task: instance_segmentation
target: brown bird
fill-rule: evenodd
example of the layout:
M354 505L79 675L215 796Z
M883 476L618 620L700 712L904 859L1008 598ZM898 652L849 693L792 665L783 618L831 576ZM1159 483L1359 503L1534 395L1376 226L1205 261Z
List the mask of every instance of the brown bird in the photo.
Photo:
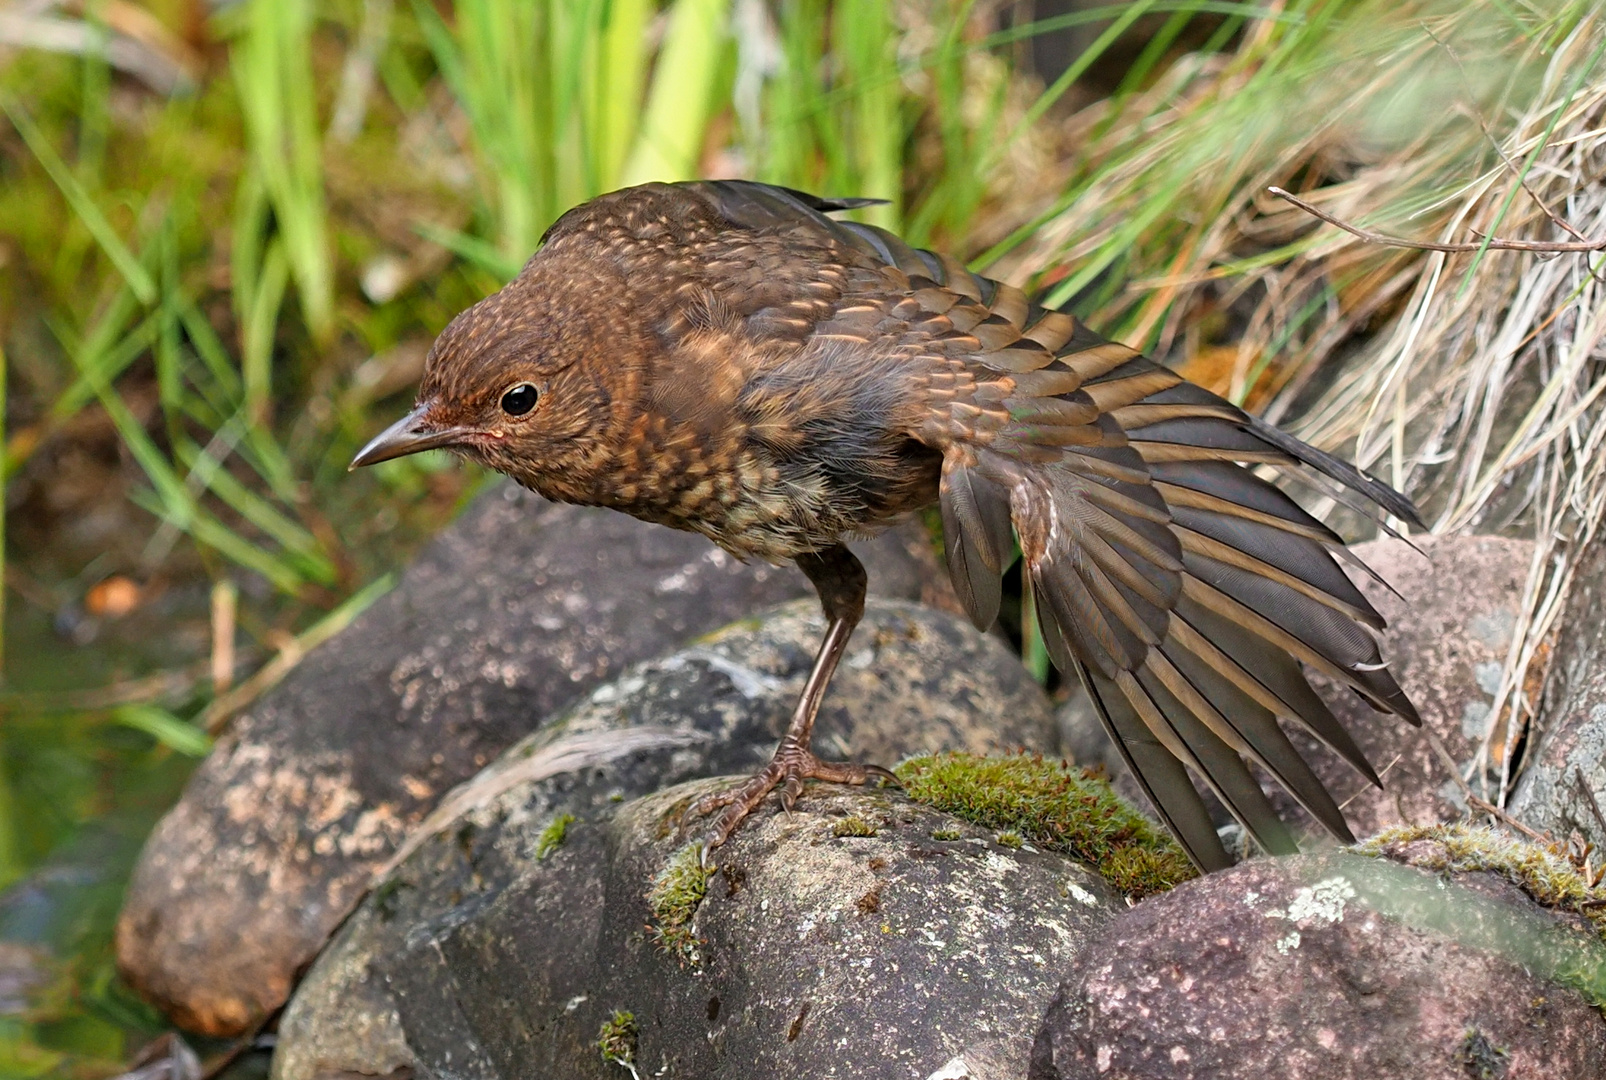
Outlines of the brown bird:
M1311 472L1418 526L1410 501L1346 463L1296 440L1065 314L1032 303L1020 290L970 272L952 257L912 248L887 231L825 216L871 200L824 199L760 183L717 181L645 185L608 194L565 213L515 280L455 318L429 352L416 409L361 449L352 467L445 446L555 500L612 507L646 520L701 533L737 557L795 561L817 589L829 627L790 723L770 765L741 786L692 808L698 814L724 807L707 839L715 847L777 786L788 806L808 779L855 783L892 775L880 767L820 761L809 751L814 715L864 606L866 572L844 544L939 502L951 580L976 626L987 629L999 614L1002 575L1019 546L1049 654L1061 671L1076 672L1134 776L1195 863L1207 871L1231 863L1188 773L1205 782L1266 852L1294 852L1297 846L1246 763L1261 766L1337 838L1352 840L1340 809L1279 726L1279 717L1302 725L1376 784L1378 778L1353 740L1307 683L1302 664L1352 689L1378 709L1421 723L1368 631L1385 623L1334 559L1349 554L1340 537L1246 465Z

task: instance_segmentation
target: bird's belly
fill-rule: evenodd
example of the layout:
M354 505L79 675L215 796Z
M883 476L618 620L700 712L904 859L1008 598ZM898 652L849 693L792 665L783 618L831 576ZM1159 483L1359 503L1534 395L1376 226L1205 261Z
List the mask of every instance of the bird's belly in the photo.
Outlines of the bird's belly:
M734 482L693 484L678 491L674 497L621 508L641 518L703 534L736 557L780 563L805 553L823 550L846 539L876 534L936 500L936 469L898 470L899 476L876 471L846 489L815 470L790 470L770 462L752 461L726 475Z

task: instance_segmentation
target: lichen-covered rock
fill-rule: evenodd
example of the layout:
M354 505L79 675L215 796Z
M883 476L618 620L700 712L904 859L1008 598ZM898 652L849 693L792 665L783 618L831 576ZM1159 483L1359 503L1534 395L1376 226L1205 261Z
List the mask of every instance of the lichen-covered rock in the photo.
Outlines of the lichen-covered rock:
M1576 830L1598 849L1606 849L1606 616L1606 543L1598 538L1580 559L1556 641L1552 678L1541 712L1544 723L1511 803L1512 813L1529 825L1564 838Z
M1382 652L1424 720L1459 766L1472 762L1491 720L1490 709L1521 609L1533 543L1493 536L1420 536L1407 543L1389 538L1357 545L1355 551L1395 592L1357 571L1350 574L1389 625L1382 635ZM1467 809L1461 792L1424 736L1398 718L1378 713L1355 694L1316 675L1311 680L1384 779L1380 791L1296 725L1287 725L1291 739L1340 803L1357 837L1394 825L1420 825L1455 820ZM1061 709L1062 744L1067 754L1085 766L1104 765L1121 793L1138 804L1147 805L1079 690ZM1285 818L1318 829L1286 793L1268 781L1268 791ZM1492 757L1492 796L1498 789L1498 753ZM1232 820L1207 793L1222 826ZM1606 766L1602 766L1602 786L1606 792Z
M410 857L360 907L303 981L281 1022L274 1074L281 1080L305 1080L340 1071L382 1075L458 1052L454 1029L425 1021L458 1015L455 994L437 959L419 968L410 943L505 910L537 923L531 948L544 956L580 932L571 921L603 904L609 822L625 801L690 778L752 771L771 753L810 664L823 625L811 601L801 601L728 628L664 659L638 665L505 753L496 763L444 800ZM872 600L823 708L815 740L821 754L892 764L907 753L944 749L1052 751L1055 733L1048 699L1007 649L954 616L909 604ZM565 954L566 962L607 966L606 954ZM795 814L811 812L820 788L809 787ZM525 995L524 982L506 984L508 996ZM648 888L643 878L627 902L634 905ZM630 927L639 935L644 922L632 908ZM588 990L565 990L564 1003Z
M1583 919L1542 909L1505 878L1486 872L1447 877L1433 870L1347 853L1252 860L1145 901L1110 923L1079 957L1048 1011L1034 1047L1028 1080L1261 1080L1270 1075L1308 1080L1538 1080L1606 1078L1606 1021L1576 988L1586 983L1606 992L1606 948ZM1387 853L1434 868L1447 865L1435 840L1416 840Z
M118 963L131 982L186 1027L216 1035L237 1033L283 1002L296 972L308 961L380 865L441 796L599 681L767 604L812 593L796 569L739 564L700 537L652 526L610 511L557 506L505 483L487 493L419 558L400 583L344 632L308 657L284 683L239 718L149 840L132 880L118 930ZM911 599L931 590L938 573L925 535L913 529L861 545L874 590Z
M644 1075L701 1080L924 1077L1013 1080L1023 1073L1037 1020L1060 967L1122 903L1099 878L1063 857L1012 845L893 794L820 786L790 814L766 807L712 858L717 870L706 875L676 828L686 801L727 781L705 781L655 794L626 807L590 844L552 861L491 903L414 930L408 951L386 969L404 1028L423 1072L489 1077L616 1077L599 1046L608 1026L627 1013L635 1027L622 1055Z

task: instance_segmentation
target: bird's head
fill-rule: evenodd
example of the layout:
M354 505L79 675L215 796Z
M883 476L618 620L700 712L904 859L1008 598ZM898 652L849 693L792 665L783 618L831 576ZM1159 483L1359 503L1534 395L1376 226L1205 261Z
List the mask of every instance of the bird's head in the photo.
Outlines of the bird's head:
M433 448L447 448L512 477L546 495L567 501L593 502L610 471L611 450L639 385L644 349L639 321L628 318L628 304L621 304L621 284L606 266L581 266L544 258L544 250L505 288L458 315L439 337L428 354L415 408L364 446L350 464L353 469Z

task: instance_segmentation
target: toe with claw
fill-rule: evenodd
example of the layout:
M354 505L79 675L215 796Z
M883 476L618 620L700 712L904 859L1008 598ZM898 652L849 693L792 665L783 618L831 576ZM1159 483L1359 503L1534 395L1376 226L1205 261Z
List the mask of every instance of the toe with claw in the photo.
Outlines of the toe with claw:
M704 796L691 805L685 814L689 818L703 816L723 808L704 837L704 851L723 845L743 820L757 808L770 793L778 788L783 809L790 811L803 789L804 780L815 780L860 786L875 778L885 785L899 785L893 772L878 766L824 761L805 748L784 742L773 759L764 769L737 787Z

